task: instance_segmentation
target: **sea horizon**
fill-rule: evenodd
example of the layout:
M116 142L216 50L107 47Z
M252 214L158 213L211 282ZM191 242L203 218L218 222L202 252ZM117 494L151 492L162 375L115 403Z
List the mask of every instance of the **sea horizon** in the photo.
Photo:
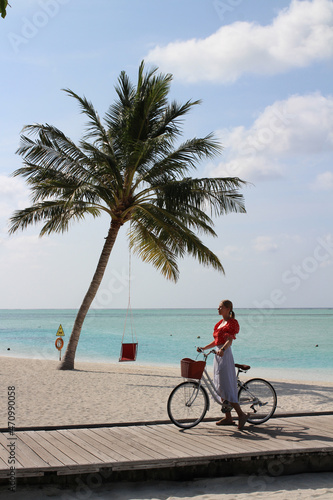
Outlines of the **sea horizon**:
M127 316L127 308L92 309L88 313L84 322L76 354L76 361L89 362L112 363L118 362L122 342L138 342L137 365L155 365L178 366L182 357L197 357L196 347L208 344L212 339L213 327L220 319L215 308L132 308ZM240 331L232 347L235 362L252 365L251 376L274 375L279 378L288 378L329 381L333 381L333 340L331 335L333 320L333 308L236 308L235 312L240 325ZM0 309L0 355L13 357L58 360L59 354L55 347L56 334L61 324L64 332L62 356L64 354L76 315L77 309Z
M265 310L269 311L280 310L309 310L307 309L316 310L333 310L333 306L331 307L320 307L301 306L297 307L266 307L268 308L260 307L240 307L234 308L235 311L240 310ZM215 310L218 308L210 307L148 307L131 307L131 310L198 310L196 309L205 310ZM53 307L41 308L37 307L21 308L0 308L0 311L27 310L78 310L80 306L76 308L72 307ZM127 310L127 307L107 308L96 307L92 307L88 310L100 310L104 311L111 310Z

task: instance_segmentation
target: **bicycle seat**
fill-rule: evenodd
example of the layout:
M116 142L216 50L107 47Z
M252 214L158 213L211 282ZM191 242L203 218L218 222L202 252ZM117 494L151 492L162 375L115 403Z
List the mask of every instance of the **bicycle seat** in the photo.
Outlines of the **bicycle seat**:
M250 369L251 367L249 365L241 364L235 364L235 367L242 371L246 371Z

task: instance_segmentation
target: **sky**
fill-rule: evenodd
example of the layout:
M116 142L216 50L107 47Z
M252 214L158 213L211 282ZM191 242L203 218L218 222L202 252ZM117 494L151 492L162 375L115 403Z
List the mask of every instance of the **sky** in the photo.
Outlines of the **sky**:
M198 177L236 176L249 183L242 189L247 213L227 215L213 220L217 237L203 240L218 255L225 269L224 274L202 266L189 256L180 261L180 277L177 284L169 282L153 268L132 256L130 262L125 225L114 247L105 276L92 308L127 308L130 292L131 308L215 308L222 299L232 299L235 308L332 307L333 257L332 194L333 106L332 82L333 64L333 2L328 0L167 0L11 0L6 19L0 19L1 108L0 131L0 309L49 308L78 308L89 285L110 224L107 218L87 219L73 225L68 233L39 238L39 226L8 236L8 220L14 211L30 205L29 190L23 179L11 175L23 162L16 153L22 128L31 123L48 123L54 125L76 142L84 135L85 121L76 103L61 90L67 88L90 99L102 117L115 98L114 88L123 69L135 83L140 62L144 60L147 67L157 66L161 72L174 74L169 98L182 102L199 99L203 102L188 114L183 125L183 140L215 133L224 149L219 158L202 162L192 175Z

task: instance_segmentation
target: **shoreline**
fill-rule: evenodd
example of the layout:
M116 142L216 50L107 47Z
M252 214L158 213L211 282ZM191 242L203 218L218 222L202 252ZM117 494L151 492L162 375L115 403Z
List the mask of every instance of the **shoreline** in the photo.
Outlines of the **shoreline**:
M249 378L264 378L269 381L283 381L299 383L320 383L324 384L326 383L333 384L333 369L323 368L316 369L312 368L303 369L299 368L273 368L256 366L252 365L250 370L244 375ZM98 364L110 366L116 366L122 364L144 367L151 368L163 367L166 369L172 369L180 372L180 361L174 364L161 362L159 363L144 362L140 361L119 363L118 358L108 360L104 358L105 359L88 360L83 356L79 361L75 360L75 370L77 364L88 364L86 365ZM20 355L16 353L15 355L7 354L0 357L0 359L17 359L41 361L47 361L53 363L59 363L59 361L53 357L28 357L24 354ZM288 372L288 377L283 376ZM210 369L212 369L212 363L210 363Z
M168 420L166 406L168 397L172 389L183 380L180 375L180 369L175 367L143 365L136 363L112 363L76 362L74 370L67 371L57 370L59 361L20 358L0 357L0 381L3 387L15 387L15 400L16 404L15 427L23 427L125 423L159 420ZM276 413L333 411L333 382L303 381L270 378L279 398ZM8 424L6 412L7 404L7 391L3 390L0 395L1 414L0 427L5 428ZM207 417L219 418L220 410L217 404L212 404ZM242 379L254 378L257 374L243 374Z

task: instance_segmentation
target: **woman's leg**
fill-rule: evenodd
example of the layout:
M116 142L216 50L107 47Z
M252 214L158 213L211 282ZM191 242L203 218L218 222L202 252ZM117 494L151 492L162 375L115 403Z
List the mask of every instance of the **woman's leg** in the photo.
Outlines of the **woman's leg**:
M231 402L229 403L236 412L238 416L238 429L241 430L245 427L244 426L248 419L248 414L244 413L241 408L239 404L240 403L233 403ZM230 411L226 412L225 413L225 417L220 420L215 424L217 425L233 425L234 423ZM222 402L223 404L223 400L222 398Z
M239 424L238 425L238 429L242 430L244 426L248 419L249 415L243 412L239 404L240 403L230 403L231 405L235 410L238 416L238 420Z
M234 425L234 422L231 415L231 412L226 412L224 417L220 420L216 422L216 425Z
M220 420L216 422L216 425L234 425L233 419L231 415L231 410L227 411L224 411L225 416ZM223 404L225 400L222 398L221 397L222 404Z

